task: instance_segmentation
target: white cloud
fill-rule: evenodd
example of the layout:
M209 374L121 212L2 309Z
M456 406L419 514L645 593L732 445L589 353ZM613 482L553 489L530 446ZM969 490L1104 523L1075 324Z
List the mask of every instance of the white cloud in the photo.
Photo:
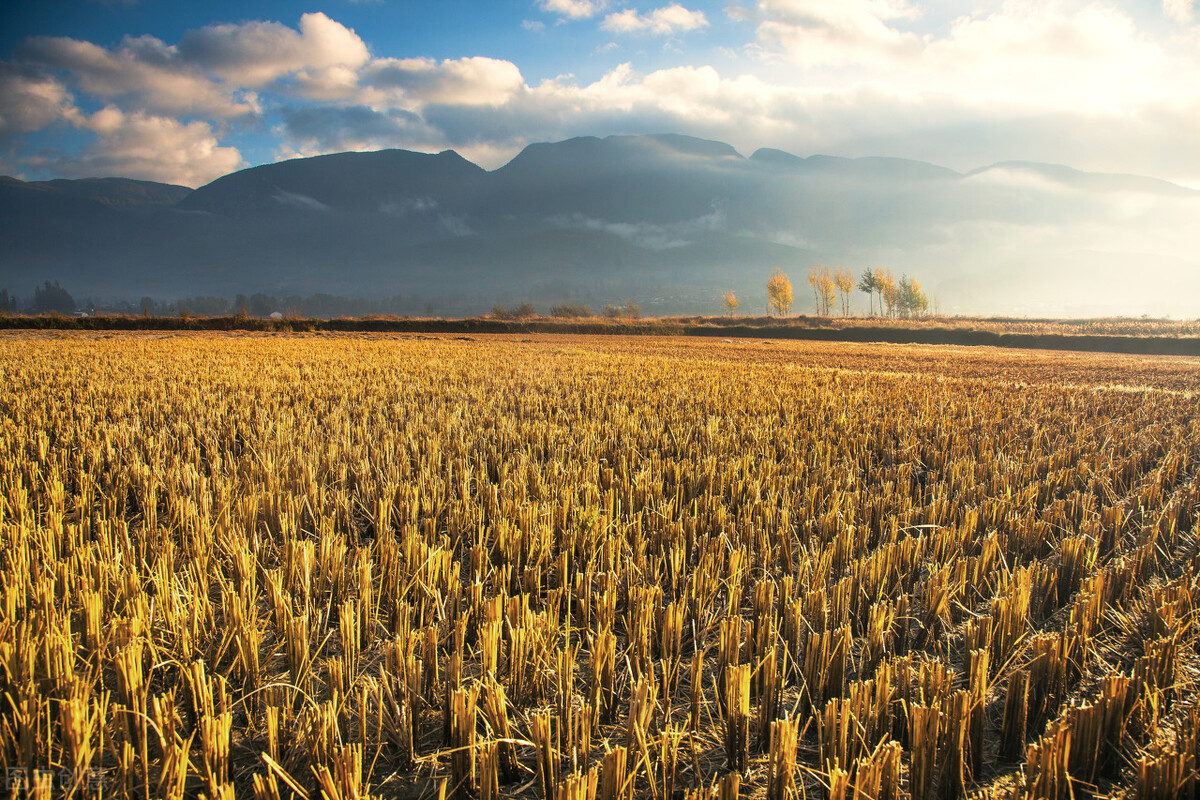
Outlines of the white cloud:
M340 65L316 69L306 70L296 73L283 88L283 93L298 96L308 100L331 102L342 102L354 97L360 91L359 80L359 71L347 66Z
M947 3L921 5L905 0L760 0L755 7L729 12L756 25L756 45L742 49L737 74L689 63L642 74L623 64L583 84L569 75L530 84L514 62L490 58L374 58L356 32L322 14L306 14L295 28L268 21L214 26L185 34L177 46L144 36L108 48L66 38L31 40L21 53L32 66L0 66L0 135L19 138L61 119L82 127L76 106L120 108L128 127L166 119L197 142L216 135L252 117L275 124L277 153L293 155L384 147L438 150L450 147L487 166L497 166L527 143L581 135L675 131L728 141L747 154L762 145L804 154L889 155L928 160L965 170L1002 160L1058 161L1086 169L1141 172L1200 185L1200 58L1182 39L1151 38L1139 18L1103 0L986 0L971 13L931 20ZM613 10L599 25L613 32L672 34L708 25L703 13L673 4L645 12ZM595 0L542 0L541 9L565 17L596 17L606 4ZM1175 1L1163 9L1178 14L1192 5ZM195 149L201 166L214 157ZM197 133L187 125L197 120L207 127Z
M512 62L482 57L471 57L454 60L448 59L440 62L424 58L375 60L362 71L361 77L365 88L362 99L377 107L397 106L411 108L429 104L461 105L470 106L483 105L500 106L525 89L525 83L518 68Z
M960 16L931 22L915 17L916 9L907 3L854 0L837 4L806 0L761 0L756 9L758 45L747 52L760 57L759 66L782 77L790 63L803 66L809 96L844 97L874 93L898 108L899 119L885 120L879 146L908 137L945 135L953 149L974 148L977 163L993 158L982 154L1024 145L1031 157L1045 159L1048 151L1072 153L1060 143L1072 142L1085 151L1097 152L1087 141L1113 141L1103 130L1106 125L1123 131L1146 143L1135 149L1119 142L1106 160L1112 164L1146 162L1147 136L1175 140L1176 135L1158 122L1167 118L1194 129L1189 119L1200 104L1200 66L1194 46L1151 36L1131 13L1111 3L1088 0L1002 0ZM1191 154L1177 150L1156 160L1161 165L1197 161ZM1013 142L1013 130L1040 128L1038 140ZM846 109L864 119L877 118L870 106ZM1188 173L1169 168L1156 173L1176 178ZM1051 140L1050 122L1062 126ZM915 33L917 22L929 33ZM843 148L855 140L844 138ZM957 128L958 140L949 135Z
M27 163L69 177L117 176L198 186L244 166L237 148L220 146L208 123L196 121L185 124L173 119L148 115L141 112L127 114L114 107L107 107L78 120L79 127L96 134L96 140L77 154L50 157L42 156L28 159Z
M703 12L690 10L676 3L652 11L647 14L639 15L636 9L627 9L608 15L601 24L602 29L619 33L650 33L658 35L668 35L678 32L690 31L705 27L709 24Z
M0 62L0 139L40 130L74 113L72 98L63 85L53 78L35 71L25 70Z
M329 206L311 197L301 194L289 192L279 189L272 196L280 205L307 211L321 212L325 212L330 210Z
M846 0L837 4L811 0L759 0L757 38L763 53L810 68L809 83L818 80L828 88L843 88L868 80L914 97L939 93L957 93L965 107L1003 100L1056 111L1068 108L1084 111L1130 109L1186 88L1193 93L1200 89L1199 70L1194 57L1172 58L1165 45L1143 32L1130 14L1112 4L1087 0L1007 0L987 10L962 15L921 35L908 28L918 19L918 8L901 0Z
M153 37L126 38L117 48L109 50L88 42L62 37L39 37L29 40L23 48L23 56L49 69L65 73L65 79L86 94L106 100L118 100L124 104L156 113L169 114L197 113L217 117L228 117L257 112L258 106L254 101L214 82L195 66L182 62L176 49Z
M355 32L319 12L302 14L298 31L276 22L252 22L211 26L187 32L178 45L179 57L235 85L258 88L291 73L322 70L337 67L358 68L370 59L367 47Z
M499 167L527 143L584 135L673 131L726 141L748 154L759 147L774 147L799 154L886 155L926 160L965 171L1006 159L1065 163L1089 170L1138 172L1179 180L1200 181L1200 153L1193 144L1200 135L1200 101L1178 103L1146 96L1133 114L1073 98L1055 105L1035 97L1007 96L996 87L979 96L949 81L910 86L878 80L796 86L747 74L728 76L709 66L680 66L642 74L623 63L589 84L564 76L528 86L514 63L489 59L465 59L448 61L380 59L360 71L360 87L352 105L292 109L282 130L291 151L311 154L336 150L405 147L432 152L451 147L485 167ZM964 55L933 52L933 63L972 70ZM977 72L972 79L986 86L985 75Z
M964 90L978 97L1004 97L1050 108L1074 107L1086 111L1109 108L1131 109L1178 87L1178 78L1163 47L1142 34L1131 17L1112 7L1092 3L1078 8L1050 5L1007 4L1001 12L981 18L960 18L953 23L946 38L928 43L919 68L896 77L918 87Z
M622 64L592 83L579 85L570 77L549 80L511 94L507 102L499 105L429 105L413 116L422 123L419 136L429 150L452 147L487 167L496 167L510 159L524 144L598 133L643 133L649 131L678 131L725 140L752 149L763 143L759 137L769 134L775 147L790 144L780 133L796 130L782 118L796 111L796 91L767 84L749 75L727 80L711 67L681 67L640 75L628 64ZM379 120L360 114L351 131L377 126Z
M920 50L920 39L916 34L896 28L891 23L898 20L911 20L920 15L916 7L903 0L839 0L833 3L822 0L761 0L758 11L762 20L758 28L758 39L769 47L781 49L791 58L805 65L869 65L910 56Z
M1181 23L1191 23L1193 16L1193 12L1195 0L1163 0L1163 11L1169 17Z
M532 20L526 19L521 22L521 26L524 30L535 33L543 33L546 28L545 23L539 20Z
M292 79L297 90L317 100L334 100L353 92L355 72L371 59L365 43L351 30L321 13L303 14L297 30L273 21L210 26L185 33L178 45L170 45L152 36L128 37L111 50L89 42L62 37L35 37L22 48L23 57L61 73L84 93L131 108L164 115L200 115L225 118L261 112L257 90L270 87L281 80Z
M754 10L738 4L734 2L728 2L725 8L726 15L735 22L743 22L752 21L756 18L756 14Z
M1088 170L1139 173L1192 182L1200 181L1200 152L1193 143L1200 137L1200 100L1183 103L1147 100L1133 114L1100 107L1042 107L1023 98L977 98L963 91L946 89L915 90L878 81L832 86L794 86L749 75L725 76L713 67L678 67L640 74L624 63L591 83L578 84L571 77L551 80L511 93L506 103L486 106L432 106L418 111L427 127L442 134L433 148L489 145L484 166L498 166L525 143L601 133L676 131L727 141L747 154L760 147L775 147L799 154L826 153L851 156L886 155L925 160L965 171L1006 159L1064 163ZM430 130L424 131L422 140L430 142Z
M432 130L415 114L400 110L379 111L363 105L340 107L324 105L314 106L287 107L282 110L283 121L276 132L284 142L277 152L279 158L303 157L332 152L373 150L401 146L424 150L439 150L437 132Z
M728 224L726 210L715 203L713 209L707 214L693 219L664 224L617 222L575 214L560 216L550 221L558 227L566 229L580 229L607 232L638 246L658 251L687 246L703 235L725 230Z
M964 179L966 183L1002 189L1009 189L1027 193L1035 193L1058 195L1068 194L1071 190L1066 184L1028 165L1016 163L988 168L971 174Z
M583 19L592 17L603 10L607 5L607 0L538 0L538 6L547 12L573 19Z

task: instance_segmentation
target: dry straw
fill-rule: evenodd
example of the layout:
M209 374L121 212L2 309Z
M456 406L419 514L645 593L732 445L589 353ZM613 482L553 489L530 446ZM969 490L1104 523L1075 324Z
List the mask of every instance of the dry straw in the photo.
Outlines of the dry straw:
M0 351L0 768L30 796L150 798L431 797L590 800L837 797L858 800L970 798L1195 797L1200 753L1197 695L1200 439L1194 408L1200 373L1190 361L815 343L591 339L521 340L132 335L109 339L8 337Z

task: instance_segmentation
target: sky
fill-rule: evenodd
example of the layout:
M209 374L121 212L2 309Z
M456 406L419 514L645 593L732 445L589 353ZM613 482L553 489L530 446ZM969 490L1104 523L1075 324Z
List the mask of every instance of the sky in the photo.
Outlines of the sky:
M1200 189L1200 11L1193 0L980 0L976 2L888 0L571 0L473 1L329 0L320 4L170 0L14 0L0 7L0 173L33 180L114 175L197 186L240 168L297 156L395 147L430 152L453 149L488 169L501 166L527 144L587 135L677 132L728 142L745 155L767 146L801 155L886 156L920 159L964 171L1010 160L1062 163L1082 170L1150 175Z

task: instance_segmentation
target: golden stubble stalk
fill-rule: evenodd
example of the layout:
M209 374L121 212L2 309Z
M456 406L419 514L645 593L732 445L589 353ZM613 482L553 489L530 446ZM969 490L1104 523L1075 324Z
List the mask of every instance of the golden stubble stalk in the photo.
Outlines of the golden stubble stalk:
M507 699L503 688L494 675L487 675L481 688L482 702L482 712L491 730L493 736L497 738L496 747L499 773L503 782L507 783L515 779L518 773L518 762L512 727L509 720Z
M626 748L618 747L606 753L602 759L600 773L600 779L599 800L630 800L634 795L634 775L627 771L627 760L628 756Z
M199 728L203 758L205 783L210 798L232 798L234 791L230 778L230 755L232 724L232 713L227 711L213 717L201 718Z
M369 796L369 788L364 782L362 776L362 764L363 752L362 745L357 743L344 746L332 761L332 768L323 764L313 768L314 774L325 796L331 800L358 800Z
M720 772L740 760L753 793L787 795L788 747L775 744L781 720L798 727L794 774L802 795L824 780L836 796L898 799L902 777L916 796L996 796L1016 784L1031 797L1085 794L1094 783L1113 795L1163 797L1195 793L1196 736L1189 732L1196 646L1194 512L1200 498L1194 401L1200 382L1190 361L788 343L586 340L516 342L248 336L36 340L16 334L0 348L0 755L3 767L95 769L112 796L228 796L232 786L260 797L364 795L379 776L385 793L457 791L470 759L476 797L523 791L558 797L732 797L742 777ZM455 693L479 687L475 744L455 749ZM540 757L515 729L541 741L545 780L524 790ZM750 745L741 756L738 723L753 716ZM729 680L749 672L748 704ZM239 757L257 748L262 761L245 770Z
M910 753L909 792L913 800L930 800L934 797L938 750L938 742L941 731L941 713L939 708L917 705L910 708L910 727L909 731Z
M615 668L616 660L616 637L609 628L597 633L591 643L592 682L591 707L598 722L604 724L612 723L617 712L617 693Z
M196 733L191 733L185 740L182 735L182 722L177 711L176 692L172 690L161 696L152 698L151 704L159 756L159 774L155 796L174 800L181 800L185 796L186 782L191 764L189 755Z
M450 720L451 780L455 798L462 800L475 797L478 792L476 766L476 711L478 696L478 687L454 689L450 695Z
M63 789L66 796L71 797L84 792L88 787L94 765L98 770L102 755L103 727L108 717L109 695L106 691L92 696L90 686L81 682L74 687L70 697L60 702L59 709L61 723L60 732L62 749L66 755L71 769L71 781Z
M499 800L501 784L499 758L499 743L495 741L487 741L480 744L478 748L478 770L479 794L480 800Z
M556 738L553 734L553 717L548 713L535 713L530 716L530 740L534 743L537 760L538 780L544 800L553 800L559 781L559 749L556 745Z
M740 665L729 668L726 674L726 693L729 708L727 714L724 741L727 764L729 769L743 774L749 767L750 684L751 670L750 665Z
M595 800L599 786L599 775L597 767L593 767L584 773L574 773L560 782L556 791L555 800Z
M772 721L769 734L769 767L767 793L768 800L792 800L798 796L796 780L798 732L795 722L789 719Z

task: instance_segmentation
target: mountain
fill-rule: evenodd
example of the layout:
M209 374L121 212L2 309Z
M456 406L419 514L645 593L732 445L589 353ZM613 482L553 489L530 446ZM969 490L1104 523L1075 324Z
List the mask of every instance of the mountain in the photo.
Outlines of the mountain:
M222 177L181 199L177 208L186 211L199 211L230 216L246 214L288 214L293 212L334 210L355 213L394 213L397 207L414 198L455 201L480 190L487 173L451 150L432 155L401 150L386 150L374 152L351 152L297 159L250 168Z
M1193 190L1165 181L1149 177L1121 174L1083 172L1063 165L1016 161L999 163L967 173L967 178L992 177L998 173L1038 179L1083 191L1116 192L1121 191L1138 192L1156 195L1187 197L1196 194Z
M1197 316L1200 252L1191 222L1200 210L1200 193L1165 181L1136 176L1087 173L1056 165L1007 162L964 173L928 163L894 158L804 157L764 148L745 158L727 144L678 135L591 137L529 145L504 166L489 173L452 151L430 154L393 150L296 159L238 171L197 189L114 178L29 183L0 177L0 287L23 295L44 279L57 280L78 296L113 297L321 293L368 297L410 296L444 314L486 311L495 302L638 302L652 312L713 312L724 289L734 289L751 313L765 304L765 278L777 265L792 275L800 312L809 307L804 279L811 265L846 266L856 272L879 266L916 276L945 311L1009 313L1170 313Z
M49 205L62 204L64 208L83 208L87 202L111 208L142 209L175 205L192 193L192 189L182 186L121 178L90 178L74 180L60 179L27 183L8 176L0 176L0 209L7 213L19 212L23 206L32 203Z
M949 169L924 162L898 158L868 157L854 159L823 155L815 155L804 158L777 149L761 148L750 157L752 161L775 168L785 169L810 175L820 174L845 178L856 177L862 178L896 180L924 180L951 179L959 177L959 173Z

